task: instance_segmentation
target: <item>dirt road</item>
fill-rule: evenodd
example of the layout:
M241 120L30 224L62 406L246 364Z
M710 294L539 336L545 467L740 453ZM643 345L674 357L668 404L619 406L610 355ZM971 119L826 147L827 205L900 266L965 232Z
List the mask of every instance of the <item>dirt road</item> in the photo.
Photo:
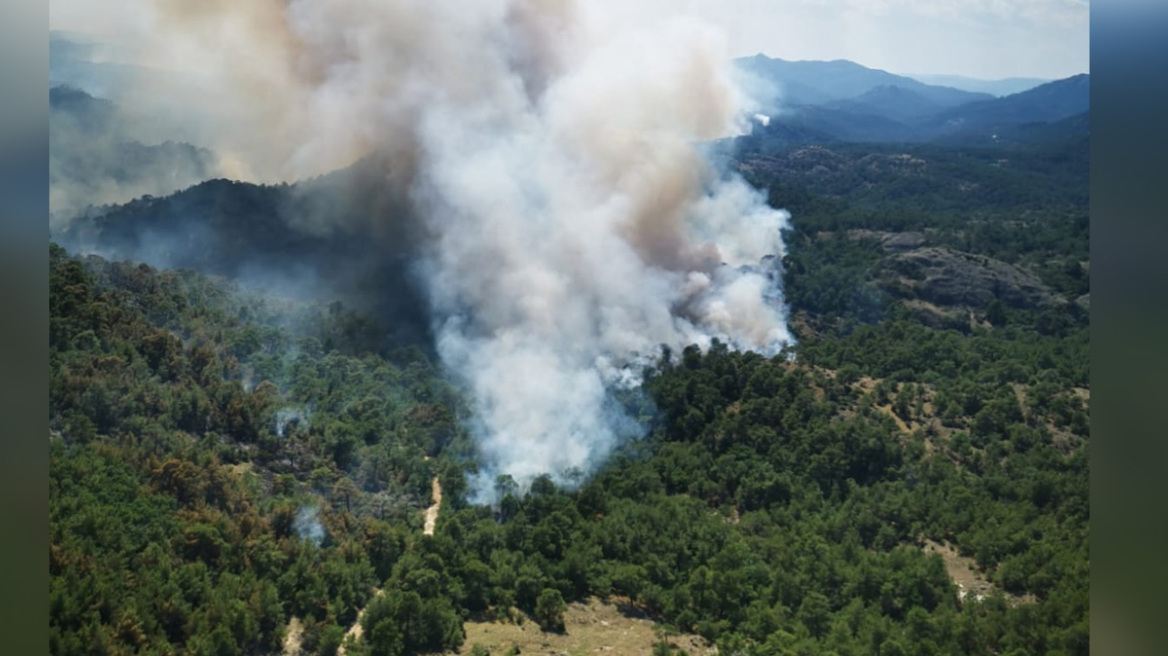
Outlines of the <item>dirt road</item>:
M434 477L432 481L432 496L433 504L425 510L424 535L433 536L442 499L442 489L438 477Z

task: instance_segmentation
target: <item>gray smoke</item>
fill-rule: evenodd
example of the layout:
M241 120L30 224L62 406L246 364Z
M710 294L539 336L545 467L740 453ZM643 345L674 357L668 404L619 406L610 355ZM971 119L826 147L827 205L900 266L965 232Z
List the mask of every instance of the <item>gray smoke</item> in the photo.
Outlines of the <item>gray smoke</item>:
M285 407L277 411L275 417L275 429L276 433L280 438L284 438L287 427L294 422L298 424L307 424L309 416L309 410L292 407Z
M781 231L789 217L739 178L714 169L701 150L704 142L749 132L756 108L736 83L721 34L700 21L680 15L643 21L616 0L478 0L263 0L252 2L153 2L156 18L141 53L159 66L196 62L190 75L213 114L198 119L209 127L206 144L252 179L285 179L329 171L375 151L396 162L383 183L400 191L419 225L417 264L429 303L438 353L469 392L487 482L505 472L524 485L538 474L590 468L636 430L611 400L612 389L637 386L639 367L667 345L675 349L719 339L737 348L773 353L791 341L774 264L783 254Z
M293 522L293 528L301 538L309 541L318 547L322 544L326 536L326 532L324 527L319 518L319 509L313 506L303 506L298 510L297 515Z
M96 98L78 88L59 86L51 88L49 96L49 202L51 226L56 227L88 207L127 202L144 195L166 195L211 177L216 173L214 157L210 152L188 144L169 141L146 143L139 139L132 117L127 117L121 107L107 100Z

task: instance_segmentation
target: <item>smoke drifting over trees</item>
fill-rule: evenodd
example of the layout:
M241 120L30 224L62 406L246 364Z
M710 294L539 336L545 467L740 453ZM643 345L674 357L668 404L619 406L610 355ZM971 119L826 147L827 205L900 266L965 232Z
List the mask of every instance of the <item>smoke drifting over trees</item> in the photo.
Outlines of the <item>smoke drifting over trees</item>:
M210 177L215 171L214 156L207 151L188 144L171 141L149 145L140 141L131 126L132 118L124 116L117 105L106 100L94 98L82 90L67 86L55 86L49 92L49 205L56 224L89 206L128 201L143 195L161 195L173 192Z
M735 176L716 170L702 152L701 143L746 132L756 108L737 83L721 35L699 21L682 17L643 23L616 3L561 0L489 0L471 3L400 0L273 0L246 3L163 1L151 4L154 23L139 53L162 66L186 61L202 100L198 125L222 166L252 180L275 181L326 173L376 153L384 193L394 211L335 215L326 206L288 220L310 234L367 234L411 254L409 267L421 286L438 355L470 392L485 473L480 490L500 472L525 483L541 473L586 469L638 429L612 400L612 389L637 385L640 363L669 348L720 341L773 354L790 341L777 274L787 213L767 207L764 196Z

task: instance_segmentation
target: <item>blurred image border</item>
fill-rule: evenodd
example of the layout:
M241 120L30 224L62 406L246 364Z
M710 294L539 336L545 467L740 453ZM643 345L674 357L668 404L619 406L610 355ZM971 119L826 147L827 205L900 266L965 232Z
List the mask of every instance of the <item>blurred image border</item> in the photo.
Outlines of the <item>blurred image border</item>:
M16 0L0 6L0 305L3 315L0 321L0 430L4 449L0 461L0 552L5 570L0 592L0 628L8 638L5 652L15 654L46 653L48 626L48 439L48 270L48 157L47 100L48 78L48 3L42 0Z
M1168 516L1162 504L1168 497L1168 424L1163 411L1168 405L1168 350L1163 339L1168 310L1168 259L1160 252L1168 239L1168 164L1168 132L1163 121L1168 107L1168 43L1162 38L1168 28L1168 9L1163 4L1138 0L1093 2L1091 48L1093 74L1091 160L1092 360L1091 547L1091 647L1096 654L1163 654L1164 634L1163 616L1166 569L1162 558L1168 538Z

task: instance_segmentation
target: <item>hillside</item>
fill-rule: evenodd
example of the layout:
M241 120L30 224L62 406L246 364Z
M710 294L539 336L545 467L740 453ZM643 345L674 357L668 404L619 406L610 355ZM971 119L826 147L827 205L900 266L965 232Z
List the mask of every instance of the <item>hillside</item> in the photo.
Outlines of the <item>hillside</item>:
M813 143L836 141L863 143L868 142L910 142L919 140L919 131L911 125L881 114L881 109L857 102L841 101L834 107L819 105L798 106L782 109L763 133L791 128L810 134L822 134L828 137Z
M343 171L292 185L257 185L220 179L206 181L165 197L146 196L122 205L95 207L51 232L53 239L70 249L169 268L187 268L237 279L252 287L304 298L334 298L381 317L394 317L389 339L398 344L423 342L430 329L419 309L424 304L404 256L413 246L415 228L386 179L382 161L373 156Z
M351 306L392 321L391 342L424 344L429 331L421 295L408 265L415 227L390 188L382 183L381 164L372 158L346 171L294 185L259 186L222 180L209 181L165 198L144 198L125 205L97 209L53 234L55 240L70 248L172 268L190 268L239 279L250 285L311 298L338 298ZM829 142L827 147L802 145L815 134L794 132L788 124L772 125L736 142L731 165L760 186L771 188L772 202L795 211L800 231L833 231L845 226L874 230L932 230L931 243L1036 267L1045 282L1078 295L1086 292L1065 281L1061 237L1065 217L1074 217L1075 247L1085 249L1086 182L1089 174L1087 142L1079 141L975 148L923 145L878 147ZM980 245L972 245L965 227L971 212L1000 218L985 225ZM377 217L378 233L365 230L367 217ZM775 134L792 136L788 142Z
M972 103L940 113L934 120L938 126L946 130L991 129L1000 129L1009 125L1061 121L1088 111L1090 104L1090 80L1088 75L1084 74L1038 86L1029 90L994 100Z
M899 86L881 85L855 97L827 103L828 107L860 114L873 114L904 122L912 122L937 113L945 106L916 91L912 91Z
M990 80L957 75L917 74L907 76L927 84L950 87L977 93L986 93L1000 97L1022 92L1052 81L1047 79L1019 77Z
M956 131L937 138L934 143L957 146L970 146L974 147L1046 144L1053 150L1063 148L1083 150L1090 146L1090 112L1084 112L1064 119L1048 122L1019 123L995 126L989 129L977 128Z
M649 438L628 447L575 492L540 479L524 494L503 477L496 508L467 504L463 474L473 463L455 419L465 410L422 357L363 347L347 326L360 318L333 310L260 301L203 276L71 258L54 248L51 263L51 652L87 653L97 644L111 651L269 653L279 649L288 623L301 627L301 649L333 654L360 608L362 631L345 653L424 653L487 640L482 621L518 622L519 608L546 631L581 640L573 603L594 597L623 599L631 616L649 617L667 631L695 633L724 652L903 650L912 645L957 653L1086 651L1087 517L1085 343L1079 330L1043 336L1009 327L966 335L898 320L804 343L798 364L714 348L706 356L691 348L662 360L646 386L660 414ZM977 596L962 595L937 544L952 543L984 577ZM435 536L423 537L423 512L435 473L445 491Z
M994 141L996 135L1016 131L1020 126L1057 123L1089 111L1089 76L1085 74L1051 82L1014 85L1019 91L998 96L932 84L870 68L846 60L794 62L760 56L735 60L738 67L754 79L754 91L763 100L763 112L774 115L770 130L795 129L798 133L824 135L817 140L787 140L793 143L825 143L829 141L875 142L918 142L941 141L966 144ZM1030 131L1030 141L1041 137L1042 131Z
M528 491L500 477L494 506L472 504L466 479L477 467L465 420L473 411L420 350L395 347L401 316L328 301L286 299L191 270L171 271L51 251L52 493L51 652L84 654L91 645L148 652L274 654L292 629L303 653L345 654L475 653L613 646L607 629L631 632L642 649L748 653L1012 653L1087 653L1089 348L1086 144L1075 142L992 147L827 145L789 147L758 140L741 142L731 163L795 215L783 277L799 341L794 361L714 348L664 354L650 372L638 413L649 431L572 490L541 477ZM379 177L375 161L300 185L262 187L214 180L176 195L103 209L75 225L126 258L143 253L152 230L188 247L163 253L171 262L247 279L247 262L327 272L331 257L355 264L382 244L362 243L342 228L321 232L312 212L352 213L393 196L351 194L348 206L327 203ZM426 524L436 476L443 496L430 535Z
M418 156L446 166L416 168L384 151L323 177L263 186L214 177L158 192L85 203L52 218L49 249L49 652L55 656L270 656L563 655L1085 656L1089 653L1091 384L1090 128L1086 78L1061 81L999 99L918 82L848 62L790 62L759 57L739 62L774 77L788 101L749 134L694 150L659 149L591 95L562 109L620 133L619 157L601 157L612 180L580 182L577 170L543 171L579 157L573 131L546 133L574 146L549 159L527 130L489 135L492 149L450 136L481 119L477 112L419 113ZM627 307L686 327L700 301L719 317L775 316L784 337L766 331L759 352L732 348L704 327L630 355L628 347L580 348L590 340L625 340L622 294L667 300ZM58 167L97 142L103 155L131 147L117 106L74 88L51 91L59 140L50 154ZM667 243L659 206L717 232L664 255L704 259L704 268L616 255ZM765 276L741 277L705 246L778 239L783 257L764 256ZM707 158L733 185L708 187L700 174L672 176L677 153ZM489 50L510 68L499 84L514 92L538 54ZM144 146L149 170L175 171L167 157L208 155L185 144ZM538 449L568 451L603 439L612 448L573 460L536 459ZM530 87L507 125L543 126ZM453 237L452 266L437 267L428 226ZM727 273L733 283L721 296L684 296L676 287L718 284ZM438 283L468 282L471 295L420 284L428 274ZM511 18L486 40L510 44ZM409 51L436 57L450 52L417 42ZM554 366L579 350L587 368ZM541 420L549 414L589 416L564 424ZM512 461L492 453L503 441L519 453ZM557 267L527 266L550 252ZM620 229L592 234L592 219ZM485 422L502 405L508 422ZM630 241L621 229L651 227ZM710 206L671 202L692 195ZM632 159L670 165L641 169Z
M279 644L289 615L349 621L378 578L388 573L408 534L419 533L431 478L444 465L425 459L457 439L455 399L420 353L381 351L374 324L341 308L261 298L191 272L158 272L146 266L71 259L55 246L50 252L51 302L51 589L50 652L60 655L136 649L143 653L173 653L172 645L193 653L272 653ZM369 544L378 566L351 560L353 546ZM314 622L307 629L315 645L321 628Z

